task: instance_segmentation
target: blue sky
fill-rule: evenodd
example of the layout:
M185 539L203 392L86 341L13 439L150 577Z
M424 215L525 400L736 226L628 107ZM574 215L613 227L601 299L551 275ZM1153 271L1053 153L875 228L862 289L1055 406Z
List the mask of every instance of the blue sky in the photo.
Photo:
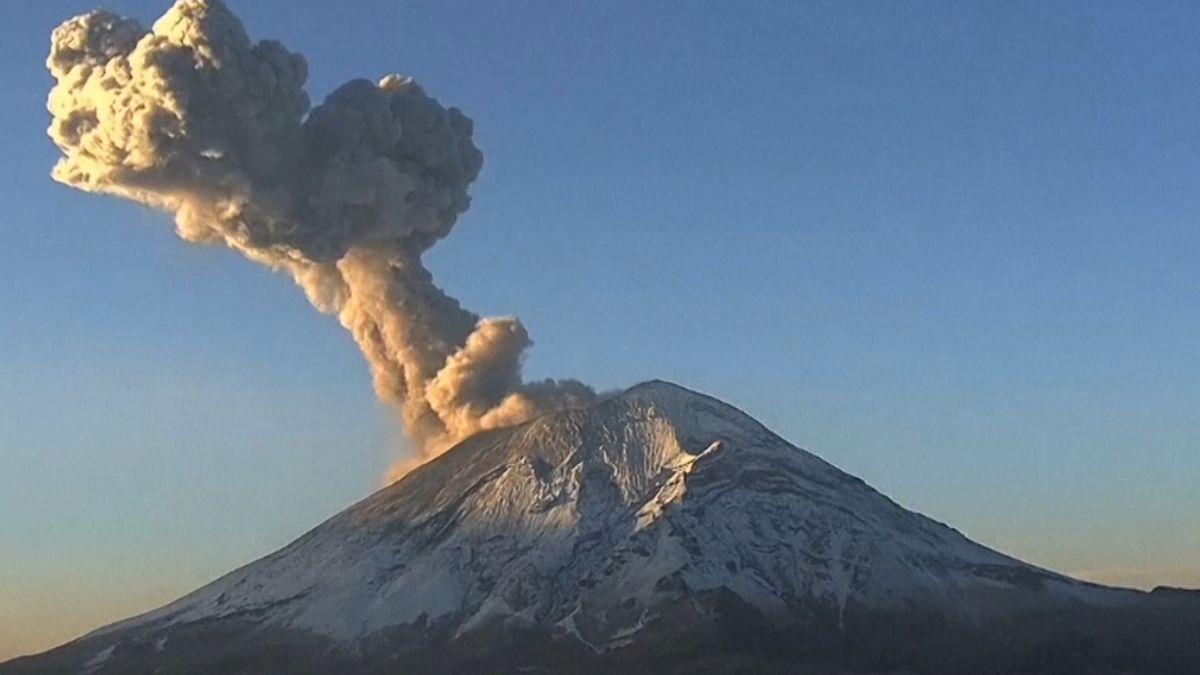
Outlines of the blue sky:
M1126 585L1200 584L1200 345L1200 190L1200 54L1193 31L1200 14L1191 4L1065 3L661 3L259 2L233 2L252 36L277 38L309 58L314 101L346 79L404 71L473 117L486 160L470 212L428 258L440 284L478 313L520 314L537 341L526 367L532 376L578 376L605 389L663 377L723 398L893 497L1005 552L1057 569ZM37 649L174 597L276 547L371 490L401 442L387 411L374 402L365 365L334 320L314 313L291 282L220 250L190 248L173 235L167 216L55 185L46 176L57 154L44 133L48 33L62 18L91 9L91 0L14 5L0 46L5 150L0 161L0 459L0 658ZM109 8L150 22L167 3L127 0Z

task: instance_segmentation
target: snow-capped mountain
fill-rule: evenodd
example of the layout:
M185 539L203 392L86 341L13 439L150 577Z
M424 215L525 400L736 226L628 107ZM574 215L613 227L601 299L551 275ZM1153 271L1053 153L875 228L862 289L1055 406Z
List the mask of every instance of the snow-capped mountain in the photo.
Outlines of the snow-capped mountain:
M283 549L232 573L157 611L108 627L43 657L0 666L0 673L49 672L125 673L144 672L344 672L485 672L545 668L545 672L574 672L623 662L626 669L674 654L671 663L734 663L783 668L808 659L842 668L899 666L932 669L963 663L950 643L992 645L1000 634L1024 649L1043 635L1056 650L1063 623L1085 638L1103 635L1115 617L1169 617L1200 606L1189 594L1150 594L1091 585L1032 566L977 544L946 525L906 510L858 479L790 444L730 405L668 383L647 382L586 408L553 413L519 426L482 433L329 520ZM1171 662L1146 666L1173 672Z

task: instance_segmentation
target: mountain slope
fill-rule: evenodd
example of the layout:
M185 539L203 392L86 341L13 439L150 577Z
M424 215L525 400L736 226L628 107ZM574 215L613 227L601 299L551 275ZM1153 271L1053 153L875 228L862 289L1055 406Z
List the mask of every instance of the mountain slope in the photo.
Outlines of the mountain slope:
M291 673L333 659L339 670L402 667L408 672L459 667L434 655L448 647L492 665L572 664L572 670L619 659L641 664L670 652L684 658L704 653L706 661L748 652L757 669L763 659L868 666L948 667L961 658L950 643L970 644L975 655L987 652L1000 634L1024 647L1023 641L1063 633L1060 628L1025 630L1047 622L1094 641L1118 617L1165 617L1198 607L1190 597L1165 599L1078 582L997 553L924 516L907 511L854 477L788 443L731 406L671 384L648 382L585 409L554 413L520 426L483 433L322 524L292 544L156 611L101 630L42 659L16 663L12 672L135 672L184 663L249 663Z

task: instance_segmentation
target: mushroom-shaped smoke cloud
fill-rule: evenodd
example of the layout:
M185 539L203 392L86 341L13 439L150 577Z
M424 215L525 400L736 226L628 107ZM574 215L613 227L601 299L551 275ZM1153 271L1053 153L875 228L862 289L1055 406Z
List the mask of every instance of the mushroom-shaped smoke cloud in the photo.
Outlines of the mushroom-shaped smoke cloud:
M48 66L56 81L47 104L53 119L48 132L63 154L53 171L54 179L83 190L119 196L173 213L179 236L192 243L223 243L255 261L290 274L319 310L335 315L354 338L369 363L377 396L401 409L406 430L427 459L479 430L517 423L549 409L580 404L595 394L576 381L522 382L521 355L531 343L522 324L512 317L480 319L434 285L421 254L449 232L469 205L468 188L480 171L483 156L472 142L472 121L456 108L445 108L410 78L392 74L378 82L351 80L310 111L304 58L271 40L252 44L239 21L220 0L180 0L148 30L135 21L100 10L68 20L54 31Z

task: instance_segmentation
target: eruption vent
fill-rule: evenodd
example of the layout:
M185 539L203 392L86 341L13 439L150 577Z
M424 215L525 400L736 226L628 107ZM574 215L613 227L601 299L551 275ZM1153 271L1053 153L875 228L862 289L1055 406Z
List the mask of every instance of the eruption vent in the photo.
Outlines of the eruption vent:
M449 233L469 204L468 188L482 167L482 154L472 142L472 121L456 108L445 108L410 78L391 74L378 82L352 79L310 110L305 59L272 40L252 44L239 21L220 0L180 0L148 30L133 20L99 10L67 21L53 32L48 66L56 81L49 97L50 135L63 154L51 174L56 180L86 191L115 195L173 213L179 236L192 243L225 244L249 259L290 274L318 310L336 315L367 357L378 397L401 410L406 431L427 459L476 431L520 422L547 410L580 404L594 397L592 390L575 380L523 383L520 358L532 341L516 317L479 318L437 287L421 259L423 252Z

